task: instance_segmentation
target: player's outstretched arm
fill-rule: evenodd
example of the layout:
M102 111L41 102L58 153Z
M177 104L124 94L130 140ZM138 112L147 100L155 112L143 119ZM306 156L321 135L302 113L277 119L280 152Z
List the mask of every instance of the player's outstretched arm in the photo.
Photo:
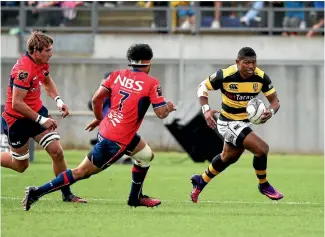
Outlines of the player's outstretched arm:
M57 106L63 117L66 117L69 113L69 109L68 107L63 101L58 94L57 88L52 78L49 75L45 77L44 84L43 83L44 88L48 95L49 96L54 100L56 101Z
M51 130L55 130L57 128L57 124L55 120L48 118L46 118L33 111L24 101L24 99L26 96L28 92L28 90L22 89L18 87L14 86L13 89L12 108L24 116L38 123L47 129Z

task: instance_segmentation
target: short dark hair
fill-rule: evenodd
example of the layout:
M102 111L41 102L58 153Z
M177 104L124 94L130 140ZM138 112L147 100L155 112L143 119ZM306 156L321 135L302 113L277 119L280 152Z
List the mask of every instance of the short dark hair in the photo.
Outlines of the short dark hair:
M241 59L245 57L256 57L256 54L254 50L250 47L243 47L238 53L237 57L239 58L237 59Z
M153 57L153 52L151 48L148 44L135 44L131 46L130 47L127 52L127 58L130 63L131 64L128 64L132 66L131 62L137 62L143 60L151 60ZM135 63L133 63L134 65L133 66L148 66Z

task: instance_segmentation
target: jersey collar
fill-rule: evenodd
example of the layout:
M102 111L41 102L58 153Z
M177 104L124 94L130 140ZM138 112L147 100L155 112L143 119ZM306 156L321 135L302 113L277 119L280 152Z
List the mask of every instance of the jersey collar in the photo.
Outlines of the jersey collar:
M25 52L25 56L27 56L32 62L36 64L36 63L27 51Z
M130 71L135 72L142 72L142 71L136 68L131 68Z

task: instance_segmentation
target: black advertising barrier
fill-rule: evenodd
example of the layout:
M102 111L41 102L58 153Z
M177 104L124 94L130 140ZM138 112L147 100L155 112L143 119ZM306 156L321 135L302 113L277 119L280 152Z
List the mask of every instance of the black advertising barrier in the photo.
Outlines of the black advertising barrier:
M210 161L217 155L222 152L223 146L223 139L221 135L217 132L217 129L214 130L208 127L205 120L200 107L197 101L193 102L178 102L176 106L177 110L170 114L165 120L164 125L174 137L177 141L188 154L194 162L203 162L207 160Z

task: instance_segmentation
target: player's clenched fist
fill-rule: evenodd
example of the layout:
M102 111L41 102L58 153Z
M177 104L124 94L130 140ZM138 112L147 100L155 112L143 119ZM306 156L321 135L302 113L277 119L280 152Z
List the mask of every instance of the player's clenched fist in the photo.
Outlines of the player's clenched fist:
M57 126L57 124L56 120L50 118L46 118L48 119L42 124L43 127L50 131L52 131L56 130Z
M69 109L67 105L66 104L62 104L64 105L60 108L59 107L59 111L62 113L62 117L65 118L68 114L69 116Z
M168 111L171 112L176 110L175 105L170 101L167 102Z

